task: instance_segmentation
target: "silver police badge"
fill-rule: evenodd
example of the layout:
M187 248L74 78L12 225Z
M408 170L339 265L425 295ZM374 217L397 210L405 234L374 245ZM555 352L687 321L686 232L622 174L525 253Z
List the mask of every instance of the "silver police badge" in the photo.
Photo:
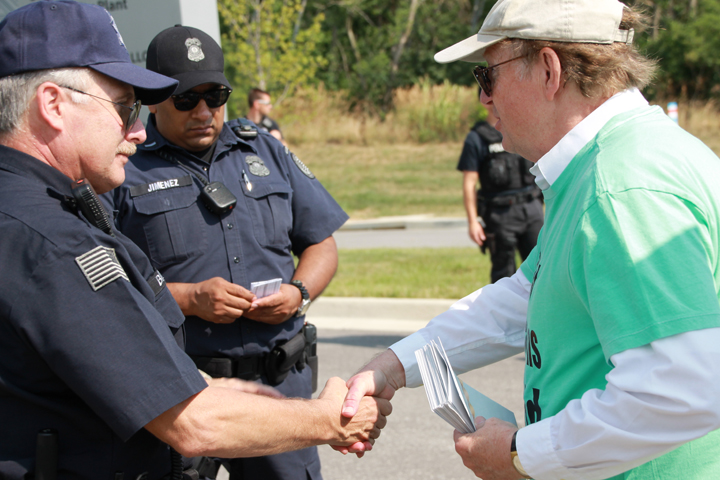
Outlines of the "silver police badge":
M256 176L264 177L269 175L270 173L269 169L265 165L263 161L260 157L254 155L250 155L245 158L245 160L249 167L250 173Z
M309 178L311 179L315 179L314 175L304 163L293 153L291 153L291 157L296 165L302 172L304 174Z
M185 45L188 49L188 59L195 62L199 62L205 58L204 54L201 48L202 43L199 39L195 38L189 38L185 41Z

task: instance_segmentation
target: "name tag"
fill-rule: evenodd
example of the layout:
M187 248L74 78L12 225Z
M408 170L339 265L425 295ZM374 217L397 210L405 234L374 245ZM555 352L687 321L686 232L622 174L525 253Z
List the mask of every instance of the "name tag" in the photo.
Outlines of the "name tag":
M158 191L187 186L192 185L192 179L190 175L187 175L179 178L175 178L144 184L138 185L131 187L130 192L132 198L144 195Z

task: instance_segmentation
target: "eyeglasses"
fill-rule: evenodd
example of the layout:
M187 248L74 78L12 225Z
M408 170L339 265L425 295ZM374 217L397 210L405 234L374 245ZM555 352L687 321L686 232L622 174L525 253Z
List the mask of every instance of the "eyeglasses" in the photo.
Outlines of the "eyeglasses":
M269 100L257 100L255 101L262 105L272 105L272 102Z
M139 117L142 104L140 100L136 100L131 107L94 95L68 86L60 85L60 87L68 89L78 93L90 96L94 98L108 102L122 108L124 110L119 110L118 113L123 122L126 134L128 133Z
M473 73L477 82L480 86L487 96L491 96L492 92L492 78L490 74L491 70L492 70L499 66L521 58L523 58L527 55L522 55L491 66L485 67L477 66L473 69Z
M217 108L223 105L227 102L232 91L232 89L223 87L201 93L189 91L181 94L171 96L175 107L179 111L189 111L194 109L202 98L208 107L209 108Z

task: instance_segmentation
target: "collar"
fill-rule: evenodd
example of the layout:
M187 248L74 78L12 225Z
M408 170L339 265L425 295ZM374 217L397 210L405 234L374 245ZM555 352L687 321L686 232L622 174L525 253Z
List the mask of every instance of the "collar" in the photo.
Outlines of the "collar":
M548 189L559 177L575 156L589 141L593 139L611 118L628 111L648 105L648 103L637 88L632 88L616 94L610 98L579 123L562 138L552 149L541 158L530 170L536 177L535 182L543 190Z
M0 169L8 171L26 178L34 180L63 196L67 196L72 197L72 184L73 180L58 170L43 162L27 154L12 148L0 144Z

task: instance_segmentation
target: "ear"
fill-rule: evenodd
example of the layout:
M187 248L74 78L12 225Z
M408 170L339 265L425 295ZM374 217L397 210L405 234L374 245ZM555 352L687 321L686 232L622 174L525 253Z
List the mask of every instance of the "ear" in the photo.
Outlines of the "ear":
M147 107L150 112L150 113L155 114L157 113L157 106L155 105L147 105Z
M559 92L562 86L562 65L556 52L548 47L544 47L539 53L539 63L543 77L543 87L546 99L551 102Z
M68 105L66 100L62 97L61 87L51 82L44 82L37 88L35 101L38 114L43 121L51 128L55 130L60 131L64 129L64 123L66 119Z

